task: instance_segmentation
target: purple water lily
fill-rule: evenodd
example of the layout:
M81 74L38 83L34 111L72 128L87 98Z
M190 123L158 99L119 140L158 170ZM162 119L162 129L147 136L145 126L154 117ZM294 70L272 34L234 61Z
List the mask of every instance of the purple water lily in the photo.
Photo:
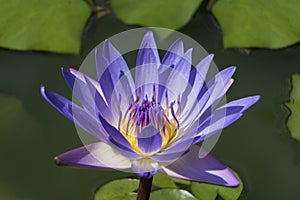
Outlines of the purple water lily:
M100 141L63 153L55 158L58 164L101 169L112 169L132 171L142 177L151 177L159 171L173 177L228 186L237 186L239 182L232 172L222 163L209 153L203 158L199 158L199 151L205 151L196 144L217 133L241 117L243 112L259 100L259 96L252 96L236 100L220 106L220 102L233 81L232 76L236 67L230 67L221 71L208 82L204 81L214 55L208 55L191 70L191 60L192 50L184 51L183 42L179 39L172 44L161 61L157 49L152 32L148 31L145 35L141 44L136 64L134 80L126 63L122 56L108 40L104 43L102 52L95 51L96 67L98 77L97 81L74 69L62 70L63 75L67 83L81 104L80 106L42 86L41 91L44 98L57 110L84 130L96 137Z

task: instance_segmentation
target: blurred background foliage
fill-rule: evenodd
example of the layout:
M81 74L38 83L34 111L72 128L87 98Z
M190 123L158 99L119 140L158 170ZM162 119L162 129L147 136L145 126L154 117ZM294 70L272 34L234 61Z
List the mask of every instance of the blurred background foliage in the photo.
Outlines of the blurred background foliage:
M111 13L124 23L130 25L138 25L145 26L162 27L176 30L181 28L189 22L202 3L206 6L206 11L216 18L222 30L224 47L249 48L268 48L275 49L285 47L299 42L300 38L300 4L298 0L283 1L279 0L268 1L264 0L241 0L237 1L231 0L212 0L208 1L198 0L191 0L187 1L177 0L113 0L107 1L101 0L97 1L91 0L46 0L42 1L36 0L26 0L28 1L16 0L10 1L0 0L0 46L18 50L34 50L51 51L63 53L79 54L80 48L81 36L85 29L85 25L91 15L95 15L99 18ZM199 26L196 31L202 31Z
M160 1L156 0L86 0L30 0L26 1L18 0L6 1L0 0L0 47L0 81L0 149L1 155L0 188L0 199L46 199L93 199L98 188L109 181L119 178L124 178L132 175L119 172L106 172L56 167L53 161L54 156L65 151L82 145L73 124L62 116L44 101L39 93L39 86L43 84L59 93L71 98L71 94L60 74L60 67L71 67L78 68L85 57L98 43L117 33L140 26L158 26L176 29L198 41L208 52L215 53L215 63L221 68L232 65L238 65L234 84L226 97L230 100L248 95L261 94L262 100L250 110L236 123L225 129L213 152L218 158L237 171L244 182L244 189L239 199L259 200L264 199L298 199L300 195L299 187L300 181L300 143L290 137L290 133L285 124L291 110L284 106L285 102L292 104L299 101L293 99L299 88L295 86L290 100L291 74L300 71L300 47L299 43L300 33L300 5L297 0L282 1L248 0L233 1L233 0L204 1L198 0L185 1L173 0ZM288 106L296 113L297 106ZM135 57L129 58L129 62L134 63ZM211 194L216 195L214 189Z

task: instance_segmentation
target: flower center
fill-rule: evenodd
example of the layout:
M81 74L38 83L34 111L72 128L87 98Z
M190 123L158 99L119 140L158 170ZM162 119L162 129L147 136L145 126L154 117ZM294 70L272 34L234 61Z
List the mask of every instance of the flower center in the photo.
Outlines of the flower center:
M128 141L135 151L141 154L141 152L138 146L138 140L139 134L144 128L148 126L152 126L159 131L162 138L162 142L161 149L165 148L176 136L179 129L179 124L178 119L180 116L180 104L178 100L177 102L178 108L176 114L173 107L175 102L169 104L167 91L165 97L165 109L163 106L156 102L156 96L155 89L153 89L153 93L152 100L149 100L147 95L145 99L141 100L139 96L137 98L134 102L130 104L127 110L124 115L120 114L118 126L119 130L124 136Z

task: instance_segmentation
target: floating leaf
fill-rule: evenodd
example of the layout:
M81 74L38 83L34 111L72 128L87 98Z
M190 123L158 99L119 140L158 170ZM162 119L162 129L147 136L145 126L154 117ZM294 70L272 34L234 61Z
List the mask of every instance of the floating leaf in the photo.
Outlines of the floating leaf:
M0 46L2 47L20 50L36 50L51 51L63 53L79 53L82 32L86 22L91 13L91 10L87 4L82 0L70 0L66 1L58 0L25 0L27 1L19 0L10 1L4 0L0 0Z
M191 0L187 1L177 0L118 0L111 0L111 6L113 11L120 20L127 24L132 24L146 26L154 26L167 28L174 29L178 29L183 26L188 22L203 0Z
M296 139L299 140L300 140L300 123L299 125L300 119L300 74L293 74L292 77L292 83L293 87L290 96L290 102L285 104L287 105L287 107L291 110L291 114L288 119L287 124L288 127L291 133L291 136Z
M190 185L191 183L192 182L187 180L176 178L172 178L170 179L174 181L174 182L186 185Z
M177 189L163 189L159 190L152 192L150 196L150 200L156 200L160 199L167 200L198 200L192 194L185 190Z
M237 200L239 197L243 189L243 183L235 171L234 173L240 181L240 185L237 187L228 187L216 185L209 184L205 183L193 182L191 184L191 190L194 195L198 198L202 200L215 200L217 196L218 195L219 195L225 200Z
M212 10L218 21L222 29L224 44L225 47L247 47L278 48L282 48L300 41L300 5L299 0L282 1L278 0L269 1L263 0L241 0L237 1L229 0L218 0L214 5Z
M177 186L172 178L164 174L159 173L155 175L153 179L153 185L157 187L164 188L177 188Z
M108 183L99 188L95 195L94 200L121 200L119 199L126 200L135 200L137 195L137 194L132 191L134 191L138 189L139 181L138 179L118 179L120 180L115 180Z

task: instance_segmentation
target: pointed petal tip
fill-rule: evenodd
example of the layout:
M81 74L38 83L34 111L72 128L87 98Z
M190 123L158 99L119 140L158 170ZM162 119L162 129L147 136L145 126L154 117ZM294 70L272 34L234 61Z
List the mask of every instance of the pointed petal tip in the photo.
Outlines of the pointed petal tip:
M63 76L65 77L63 78L67 78L68 74L70 74L72 70L71 69L71 68L66 69L62 67L61 66L61 71Z
M237 67L235 66L230 66L229 69L233 71L233 73L236 71Z
M190 56L191 56L192 52L193 52L193 48L188 49L185 53L185 55Z
M116 53L120 54L119 53L118 51L113 44L107 39L106 39L103 44L102 55L103 55L107 58L108 58L112 55L109 56L109 54ZM98 51L99 53L101 52L99 51Z
M177 38L179 39L176 39L174 43L173 42L172 46L175 45L175 44L183 47L183 42L182 38Z
M260 95L256 95L252 97L256 100L256 102L261 99L261 96Z
M251 96L245 97L241 99L240 98L240 102L241 101L244 101L244 108L241 112L245 111L247 109L256 103L257 103L261 96L259 95L254 95L256 96ZM239 101L239 100L236 100L237 101L232 101L235 102Z
M104 51L104 48L108 48L112 46L111 42L107 39L105 41L104 39L103 48Z
M102 54L98 48L99 47L95 47L94 52L95 62L96 60L96 64L97 66L98 59L102 58Z
M240 183L239 179L236 176L232 171L232 170L227 167L228 168L226 168L222 170L211 170L213 171L208 170L207 173L221 177L225 182L221 184L220 183L218 184L219 183L216 184L230 187L235 187L239 185Z
M207 56L205 57L208 59L213 60L213 59L215 55L215 54L212 53Z
M76 76L78 74L78 70L73 68L68 68L67 71L68 72Z
M180 38L178 38L175 42L174 41L170 47L169 46L168 52L171 52L179 56L183 55L184 53L184 47L183 40Z
M235 66L231 66L227 67L221 70L220 72L223 73L227 73L225 74L229 73L233 75L236 70L237 67Z
M54 160L55 164L59 166L62 165L62 164L59 158L57 157L58 156L54 157Z
M47 98L45 92L46 89L44 85L40 85L40 92L44 99L45 98L46 99Z
M152 31L147 31L144 36L141 44L140 49L147 48L151 48L155 49L157 48L156 43L154 37L154 35Z
M70 70L68 70L63 67L61 67L61 71L64 77L64 74L68 72Z
M56 156L53 158L54 163L58 166L71 166L71 167L73 166L69 164L62 159L60 158L59 157L64 154L63 152L63 154Z
M253 105L258 102L261 97L260 95L256 95L254 96L246 97L248 100L248 105L244 107L245 108L241 111L243 112L244 111Z
M259 95L255 95L253 96L249 96L248 98L250 102L254 104L260 100L261 96Z
M42 96L47 100L48 99L47 94L48 89L45 89L47 88L43 85L40 85L40 91Z
M240 182L236 177L234 181L233 179L230 183L229 182L227 186L232 187L238 187L240 184Z
M148 30L145 34L144 37L147 37L145 36L149 37L153 37L153 35L154 35L152 30Z
M100 53L98 49L98 47L95 47L94 51L95 55L98 55Z
M64 72L68 72L73 73L78 72L78 70L74 68L70 67L66 68L65 67L61 67L61 71Z

